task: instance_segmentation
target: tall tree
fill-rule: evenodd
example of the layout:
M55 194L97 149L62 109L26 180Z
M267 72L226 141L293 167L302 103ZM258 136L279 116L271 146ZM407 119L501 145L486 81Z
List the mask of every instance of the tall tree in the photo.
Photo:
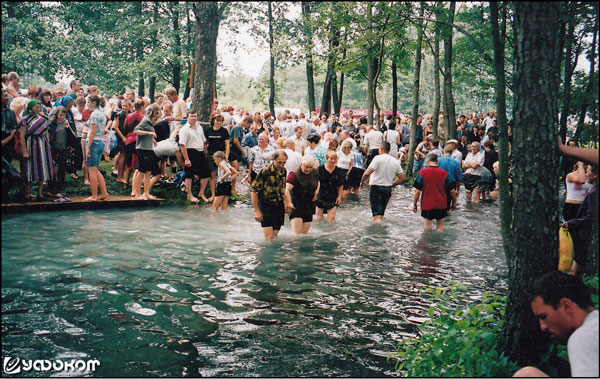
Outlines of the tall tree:
M190 45L191 40L193 37L193 45L195 48L196 42L195 40L196 34L191 32L192 21L190 17L190 13L189 9L188 2L185 2L186 23L186 27L187 45ZM185 86L184 93L184 99L188 99L189 95L191 91L191 87L193 86L194 76L193 68L194 66L193 62L190 62L188 66L189 70L189 76Z
M523 364L539 363L539 355L546 347L542 341L547 341L540 332L528 300L527 291L536 279L545 273L556 269L557 259L551 252L556 252L558 248L556 229L558 222L558 182L557 121L560 63L555 61L558 44L555 33L559 15L557 3L546 3L516 2L514 6L514 28L516 35L514 51L515 69L513 80L514 98L513 161L513 197L511 235L514 245L508 262L509 274L509 285L503 337L504 350L512 359Z
M568 26L565 41L566 49L564 63L564 74L562 102L562 107L560 119L560 136L562 137L562 141L566 141L567 125L567 118L569 111L571 99L571 87L572 77L575 66L576 66L582 39L581 38L578 45L575 49L575 62L573 62L573 47L576 42L574 32L575 34L577 3L575 2L570 2L568 6L569 7L568 18L567 22Z
M152 27L153 31L152 36L152 51L155 52L157 47L158 27L158 20L159 16L158 13L159 3L157 2L152 3L153 11L153 17L152 19L153 23ZM154 63L152 66L152 73L149 79L149 94L150 102L154 104L154 98L156 83L156 66Z
M194 95L192 107L197 111L199 121L208 122L211 112L213 99L216 95L216 79L217 57L216 45L220 21L224 11L229 3L224 2L219 5L217 2L192 2L195 19L195 46Z
M441 98L440 79L439 77L440 73L439 46L440 42L440 28L437 22L434 25L434 31L435 35L434 40L434 52L433 50L434 66L433 72L434 80L434 99L433 122L433 137L434 139L438 138L438 128ZM438 20L441 7L442 7L442 2L438 1L435 6L435 10L436 20Z
M269 109L274 116L275 112L274 104L275 98L275 82L274 78L275 72L275 62L274 43L273 26L273 22L272 1L267 1L268 9L268 14L269 36L270 65L269 78L270 93L269 96Z
M598 21L600 17L599 12L599 7L597 3L593 3L593 7L595 8L596 14L593 31L592 43L588 54L588 58L590 62L589 79L588 85L585 92L585 98L582 104L576 131L574 138L577 142L582 130L583 130L585 118L587 114L588 107L593 104L594 100L593 92L597 90L597 85L595 82L595 64L597 56L596 48L598 32Z
M512 250L512 240L510 232L511 222L511 207L509 195L508 170L508 130L506 108L506 101L504 63L504 50L505 44L500 35L498 3L494 2L490 2L490 17L492 36L494 51L494 66L496 79L495 86L495 94L497 115L497 119L499 134L499 173L498 177L499 183L500 215L503 243L505 253L507 262L510 261L510 257ZM508 6L503 3L503 7Z
M172 84L175 89L179 93L181 81L181 40L179 24L179 5L170 1L168 4L171 12L171 25L174 39L173 48L174 61L172 64Z
M136 59L139 66L144 58L144 46L143 39L140 34L139 39L137 44L135 44L136 50ZM145 96L144 74L143 70L140 69L138 75L138 96ZM134 17L138 19L138 20L142 20L142 12L143 14L142 8L143 4L140 0L140 2L134 2Z
M302 10L302 16L304 40L304 49L306 57L306 66L307 88L307 98L309 113L315 110L315 96L313 66L313 57L312 50L313 46L312 37L312 32L310 22L310 17L311 13L310 8L310 3L306 1L301 2Z
M444 26L445 31L443 32L444 47L444 117L446 125L446 135L448 139L453 139L457 137L456 124L456 116L455 105L452 87L452 50L453 44L452 40L453 36L453 26ZM456 4L455 2L450 2L450 8L446 11L447 15L446 19L449 24L453 24Z
M419 105L420 76L422 55L421 50L423 35L423 17L425 8L422 2L419 10L420 17L417 22L417 41L416 48L415 67L413 85L413 95L410 130L410 143L407 168L407 172L411 173L412 171L414 160L414 154L416 147L416 142L417 120Z

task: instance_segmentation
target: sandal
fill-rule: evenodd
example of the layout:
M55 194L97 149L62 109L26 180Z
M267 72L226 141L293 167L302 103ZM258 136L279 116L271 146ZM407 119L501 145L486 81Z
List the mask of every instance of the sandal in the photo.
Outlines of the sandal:
M71 173L71 175L72 179L76 180L79 179L78 175L74 173Z
M70 198L66 197L60 197L62 198L55 199L54 202L71 202L72 200Z

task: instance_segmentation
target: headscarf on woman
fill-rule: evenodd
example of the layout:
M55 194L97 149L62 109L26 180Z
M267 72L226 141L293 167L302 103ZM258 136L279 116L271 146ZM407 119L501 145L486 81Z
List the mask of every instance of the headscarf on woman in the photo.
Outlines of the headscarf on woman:
M32 100L29 100L25 108L25 114L28 115L33 115L33 106L41 102L35 99L30 99Z

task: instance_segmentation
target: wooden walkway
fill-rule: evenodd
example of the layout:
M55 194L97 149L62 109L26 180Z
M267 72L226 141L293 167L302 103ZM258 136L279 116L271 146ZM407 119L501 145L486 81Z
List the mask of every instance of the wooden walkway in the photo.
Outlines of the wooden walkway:
M72 202L36 201L21 203L2 203L2 214L17 213L22 213L46 211L65 210L107 209L116 208L154 206L158 206L163 199L151 200L138 200L128 196L110 196L108 200L92 202L83 200L88 196L71 196Z

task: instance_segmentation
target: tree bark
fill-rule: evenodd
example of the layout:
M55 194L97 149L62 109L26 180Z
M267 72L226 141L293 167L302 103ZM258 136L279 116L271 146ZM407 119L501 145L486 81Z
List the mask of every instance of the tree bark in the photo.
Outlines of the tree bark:
M444 84L444 117L446 124L446 139L455 139L457 135L456 126L456 121L455 104L452 89L452 49L453 27L445 27L446 31L444 37L444 63L445 67ZM451 1L447 19L450 24L454 24L454 16L456 3Z
M598 29L598 18L600 17L598 4L595 4L596 14L592 43L588 57L590 61L589 81L585 93L585 99L582 105L578 122L576 132L573 138L577 144L584 126L585 116L586 116L588 107L594 102L593 95L593 91L598 89L594 83L594 79L596 55L595 53L596 49Z
M179 5L174 3L168 2L169 6L171 9L172 14L171 23L173 31L174 39L174 43L173 50L175 57L175 62L173 63L172 74L172 84L175 89L179 94L181 79L181 38L179 32Z
M307 100L309 111L309 113L315 110L315 100L314 77L312 49L312 32L308 21L310 17L310 7L309 2L301 2L302 9L304 34L305 40L306 67L307 85Z
M558 44L555 31L559 15L557 3L546 3L516 2L514 6L514 28L516 34L514 56L515 63L513 80L514 96L513 163L513 201L512 206L513 218L511 229L513 248L508 262L509 274L509 289L503 334L504 350L510 358L522 364L539 364L540 353L547 350L547 339L540 331L538 323L531 310L527 293L536 279L546 272L556 270L557 262L558 237L556 231L558 224L558 184L557 117L560 76L560 62L555 61Z
M194 51L195 59L194 82L194 97L192 107L198 114L198 120L202 122L208 122L211 114L214 87L216 82L217 56L216 45L221 14L216 2L193 2L195 21L195 47Z
M434 54L433 53L434 61L434 99L433 122L433 137L434 139L438 138L438 130L441 96L440 80L439 76L440 72L439 47L439 40L440 34L438 25L435 25ZM441 8L441 2L437 2L435 7ZM437 20L439 11L436 11L436 18Z
M373 48L369 46L367 57L367 83L368 87L367 92L367 121L368 125L373 125L373 112L374 100L373 96L374 86L374 79L375 75L374 64L375 59L373 56ZM373 4L369 2L367 12L368 22L368 26L369 32L373 32Z
M269 104L269 109L272 114L275 115L274 101L275 99L275 82L274 77L275 73L274 46L273 24L272 7L272 1L267 1L268 9L269 35L270 61L269 83L270 87Z
M396 117L397 113L398 98L397 71L397 66L395 62L392 62L391 70L392 80L392 112L394 117Z
M341 111L342 103L343 99L344 79L345 75L343 71L340 75L340 79L337 104L334 104L335 113L340 115ZM346 48L344 47L342 55L342 61L345 61L346 57ZM344 44L345 46L346 37L345 35L344 40Z
M332 84L334 79L335 73L335 49L339 43L336 43L335 31L333 26L331 26L331 37L329 45L329 51L327 63L327 71L325 81L323 87L322 99L321 104L321 114L326 113L329 115L331 111Z
M420 12L420 18L417 24L417 39L416 52L415 69L413 83L413 92L410 130L410 141L407 169L407 173L411 175L414 162L414 154L416 147L416 140L417 120L419 104L420 77L421 63L421 49L423 34L423 22L422 18L424 14L424 7L421 3Z
M139 41L136 45L136 59L139 64L143 59L143 48L144 48L142 36L139 36ZM142 97L145 95L144 78L144 73L139 71L138 76L138 96ZM141 21L142 17L142 2L135 2L133 7L136 19Z
M194 78L193 77L194 73L192 71L192 62L190 62L189 66L189 72L188 79L186 82L183 99L185 100L189 97L193 83ZM187 41L188 47L192 36L191 27L192 21L190 18L190 14L188 6L188 2L185 2L186 21L186 31ZM194 41L194 47L195 45L195 34L193 35ZM191 76L191 81L190 79Z
M332 98L333 109L333 113L339 114L339 106L338 108L339 101L337 83L337 75L335 71L334 70L333 74L331 86Z
M495 90L495 96L499 137L499 173L498 177L499 185L500 214L502 238L506 261L510 261L512 249L511 226L511 207L509 194L508 171L508 139L506 107L505 79L504 64L504 51L505 41L501 39L498 20L499 19L498 4L495 2L490 2L490 17L492 37L494 52Z

